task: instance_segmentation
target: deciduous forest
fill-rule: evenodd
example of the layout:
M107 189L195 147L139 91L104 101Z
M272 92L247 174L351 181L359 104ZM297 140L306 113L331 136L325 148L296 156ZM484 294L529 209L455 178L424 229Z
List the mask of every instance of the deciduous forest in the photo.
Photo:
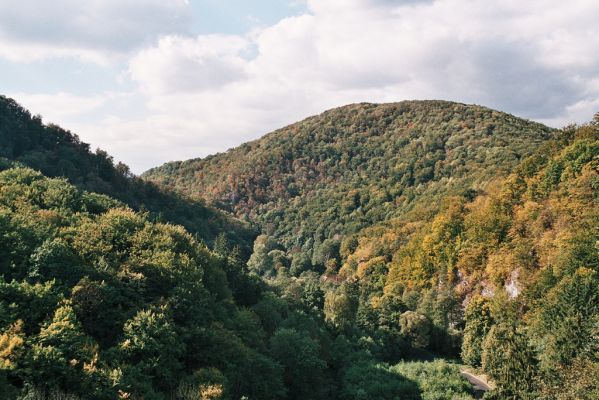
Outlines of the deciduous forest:
M484 399L598 399L599 395L599 117L585 124L555 129L483 107L442 101L415 101L387 104L355 104L327 111L225 152L201 159L168 163L137 176L100 149L94 152L74 134L55 125L46 125L10 98L0 97L0 391L2 399L90 399L173 400L216 399L463 400L481 397L460 373L464 368L486 377L491 388Z

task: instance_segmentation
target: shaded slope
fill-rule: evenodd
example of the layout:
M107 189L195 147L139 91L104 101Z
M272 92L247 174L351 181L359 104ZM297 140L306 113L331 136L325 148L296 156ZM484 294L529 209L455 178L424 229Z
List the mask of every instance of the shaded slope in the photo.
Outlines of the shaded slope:
M431 365L398 364L392 368L378 363L370 354L342 336L335 337L318 312L301 299L277 296L246 274L243 262L224 246L211 251L181 227L152 221L108 196L82 191L60 178L48 178L28 168L12 168L0 172L0 392L3 400L41 399L112 400L117 398L162 400L207 398L226 400L256 399L273 400L356 400L368 398L419 400L425 398L443 398L442 393L459 393L461 399L469 399L467 384L459 379L458 370L441 361ZM418 371L418 377L429 370L440 388L421 385L408 373Z
M0 95L0 169L15 165L25 165L40 171L46 176L55 177L65 177L74 184L83 189L109 195L119 199L137 210L148 210L157 218L183 225L210 244L220 232L224 232L234 242L247 248L247 242L252 240L252 232L239 221L213 208L205 206L201 201L191 201L140 179L133 175L125 164L119 163L115 165L112 158L101 149L91 153L89 144L81 142L76 135L55 125L44 125L39 117L33 116L12 99Z

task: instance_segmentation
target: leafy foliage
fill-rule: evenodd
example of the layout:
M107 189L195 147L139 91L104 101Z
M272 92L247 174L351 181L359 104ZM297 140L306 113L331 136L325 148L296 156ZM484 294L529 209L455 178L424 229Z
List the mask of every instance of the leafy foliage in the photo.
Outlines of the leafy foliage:
M311 260L312 268L321 271L327 267L327 262L339 259L340 243L344 237L380 221L385 221L432 203L449 193L456 193L478 186L493 177L506 174L523 158L554 133L549 128L485 108L441 101L423 101L388 104L357 104L334 109L271 133L258 140L210 157L166 164L142 174L144 178L183 193L206 201L255 223L284 248L289 258L300 252Z
M440 102L408 102L390 105L356 105L334 110L278 131L229 152L204 159L171 164L149 171L144 177L204 199L257 223L263 229L250 262L251 269L274 285L285 296L299 300L300 287L314 281L305 271L312 270L320 274L319 285L325 296L322 312L328 324L378 359L394 362L407 356L426 357L429 352L461 357L471 365L479 366L497 382L497 389L488 396L499 398L563 397L570 386L580 398L591 398L597 387L576 374L583 364L592 370L596 368L597 306L597 209L599 136L595 122L557 132L486 109Z
M248 242L252 240L254 235L249 227L228 215L206 205L200 201L191 201L138 178L121 162L115 163L112 157L100 149L92 152L89 145L80 141L78 136L55 125L44 125L39 116L33 116L13 100L0 95L0 170L13 166L27 166L40 171L46 176L67 178L69 182L84 190L105 194L118 199L136 210L150 211L153 218L182 225L208 243L212 243L219 234L224 233L229 240L241 246L244 253L249 250ZM54 197L53 201L65 204L75 188L53 181L54 187L47 188L49 200L51 191Z
M441 400L445 399L462 400L472 399L471 391L471 387L464 379L460 377L458 366L443 360L435 360L431 362L403 362L391 367L390 370L416 382L420 388L422 400Z
M386 105L352 105L322 114L220 155L164 166L145 175L197 199L192 202L134 177L101 152L94 155L70 133L44 124L6 98L0 99L0 154L0 205L0 390L10 398L249 399L470 399L471 391L456 365L433 358L455 357L480 368L497 383L486 399L596 398L598 304L599 134L597 122L557 131L484 108L445 102L408 102ZM242 246L247 237L232 218L204 205L205 200L261 228L248 263ZM191 232L166 222L184 220ZM56 179L15 165L31 165ZM82 168L68 167L74 159ZM170 215L159 215L164 206Z
M108 197L81 191L60 178L47 178L31 169L15 168L0 172L0 237L2 248L0 294L0 381L6 393L47 396L54 393L98 399L111 399L120 397L163 399L195 381L204 392L235 398L245 395L267 399L284 397L283 370L267 346L269 340L257 315L235 304L237 295L244 307L257 307L262 301L264 287L247 273L241 260L222 243L220 253L213 252L179 226L152 222L146 214L136 213L121 203ZM223 378L212 381L192 378L208 370ZM285 315L275 322L274 329L285 323L288 330L296 327ZM326 363L315 353L314 362L322 368L319 378L328 373ZM56 192L50 189L59 186L66 195L57 200ZM229 287L228 277L235 285Z

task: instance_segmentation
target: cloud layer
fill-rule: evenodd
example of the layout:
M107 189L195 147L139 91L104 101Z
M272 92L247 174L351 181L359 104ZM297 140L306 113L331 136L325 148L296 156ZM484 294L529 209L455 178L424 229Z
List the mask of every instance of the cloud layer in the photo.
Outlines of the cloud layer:
M50 1L28 0L0 0L0 55L15 61L30 61L53 57L73 56L97 62L105 62L109 59L132 50L143 44L150 44L157 36L185 31L190 21L188 0L56 0Z
M72 48L107 52L130 51L122 77L135 84L129 99L143 103L143 113L136 104L128 107L138 111L129 119L121 107L119 116L108 115L93 124L76 123L81 136L108 149L139 171L168 160L203 156L257 137L270 130L331 107L362 101L378 102L438 98L480 104L556 125L587 120L599 109L599 26L594 16L599 15L599 3L593 0L542 0L492 2L477 0L307 0L307 13L283 19L274 25L253 30L243 35L211 35L191 36L178 27L179 21L185 21L185 2L152 1L155 12L150 6L147 30L133 25L125 41L115 41L111 25L94 29L77 39L69 39L71 30L57 31ZM32 32L8 33L1 31L0 56L5 36L28 41L45 48L56 46L56 39L37 39ZM94 15L92 25L101 24L103 16L128 14L119 8ZM154 22L163 17L172 22L160 30ZM134 51L137 46L147 43L148 38L154 38L151 44ZM67 116L62 115L59 122L69 123Z

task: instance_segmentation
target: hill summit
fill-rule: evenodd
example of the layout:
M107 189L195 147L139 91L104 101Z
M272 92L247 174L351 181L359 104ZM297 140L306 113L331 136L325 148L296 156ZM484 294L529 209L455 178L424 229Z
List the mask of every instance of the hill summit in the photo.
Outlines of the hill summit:
M437 200L448 194L481 189L489 180L505 175L542 143L556 133L552 128L480 106L433 100L378 104L360 103L333 109L270 133L259 139L222 153L200 159L172 162L145 172L143 178L207 201L255 223L287 248L311 248L325 240L353 233L367 226L435 205Z

